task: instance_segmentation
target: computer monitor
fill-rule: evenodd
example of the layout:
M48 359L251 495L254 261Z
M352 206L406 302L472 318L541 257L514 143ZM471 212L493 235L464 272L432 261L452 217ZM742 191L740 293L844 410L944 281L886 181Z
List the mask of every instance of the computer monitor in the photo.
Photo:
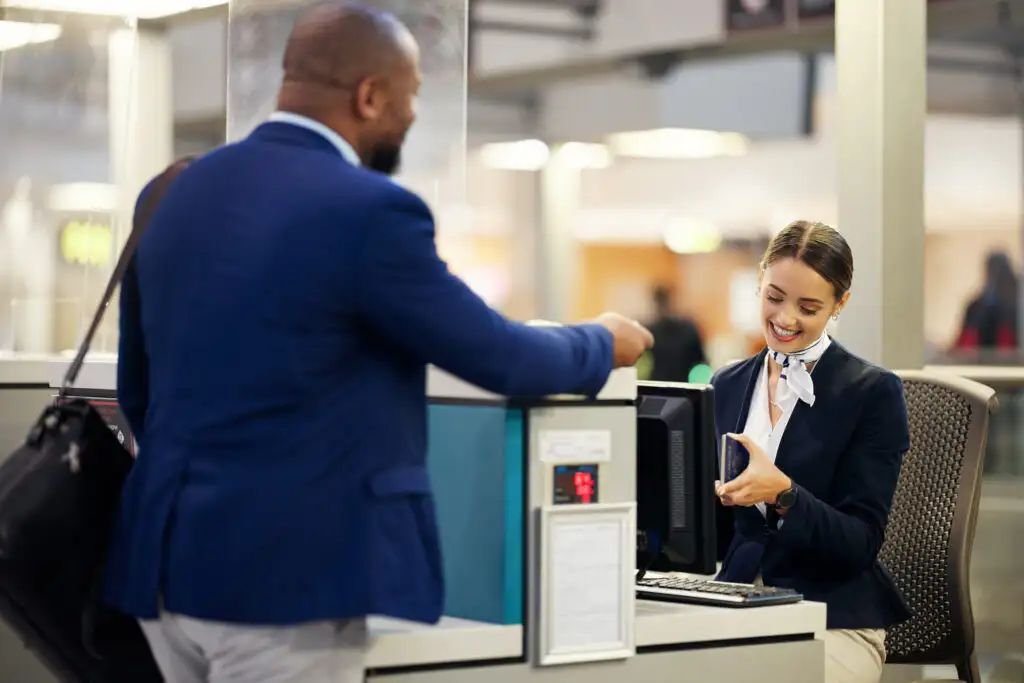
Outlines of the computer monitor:
M639 382L638 386L637 439L637 565L639 570L672 571L709 575L716 572L716 516L714 486L717 470L717 442L715 430L713 388L709 385L651 382Z

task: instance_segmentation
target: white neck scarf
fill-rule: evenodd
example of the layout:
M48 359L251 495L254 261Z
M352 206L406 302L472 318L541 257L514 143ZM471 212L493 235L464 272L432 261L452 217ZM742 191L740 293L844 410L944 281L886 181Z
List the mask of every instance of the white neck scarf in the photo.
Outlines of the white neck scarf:
M813 407L815 400L814 384L808 367L818 361L831 343L827 333L823 333L820 339L803 350L789 354L785 354L769 349L769 354L774 361L781 366L782 370L776 391L776 398L775 403L781 407L789 406L799 400Z

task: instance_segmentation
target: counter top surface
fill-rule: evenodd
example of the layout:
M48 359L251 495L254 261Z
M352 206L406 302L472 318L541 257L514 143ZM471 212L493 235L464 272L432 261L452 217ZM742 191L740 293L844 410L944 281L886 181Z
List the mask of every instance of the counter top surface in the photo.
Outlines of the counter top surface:
M369 622L369 647L366 664L367 669L410 666L483 660L494 660L521 657L523 644L522 625L497 625L444 616L437 625L427 625L380 617L370 617Z
M748 608L721 607L647 600L637 600L636 643L638 647L741 639L751 639L825 632L826 628L826 604L806 601L788 605ZM672 576L710 580L715 576L680 573L665 574L658 572L648 572L647 577ZM718 563L716 574L722 570Z
M826 630L826 608L824 604L809 602L777 606L740 609L641 600L636 601L636 644L638 648L757 639L784 636L813 635ZM386 668L515 658L522 655L522 626L502 626L446 617L437 626L431 626L375 617L370 620L370 646L366 668Z
M51 372L50 365L53 357L40 355L0 353L0 386L7 385L37 385L44 388L51 380Z
M821 633L826 630L826 607L823 603L806 602L768 607L734 608L643 600L636 600L636 647L742 640Z
M481 401L502 401L503 397L482 390L431 365L428 374L428 397L438 399ZM75 386L84 390L88 389L110 391L116 390L117 364L116 356L105 355L94 357L88 357L81 370ZM597 397L601 400L634 400L636 396L636 370L632 368L620 368L612 373L606 385ZM59 386L71 360L56 358L48 362L44 361L35 371L41 378L36 381L49 381L51 386ZM550 397L570 402L586 399L579 396Z

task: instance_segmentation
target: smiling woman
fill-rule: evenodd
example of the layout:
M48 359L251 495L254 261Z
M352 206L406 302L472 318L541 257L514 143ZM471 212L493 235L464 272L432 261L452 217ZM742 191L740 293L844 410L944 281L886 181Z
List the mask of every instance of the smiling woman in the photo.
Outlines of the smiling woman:
M760 276L760 291L762 299L762 324L765 337L773 350L782 353L798 352L818 342L822 338L829 317L837 318L848 299L853 275L853 257L846 240L834 229L821 223L798 221L788 226L772 241L762 262Z
M800 221L785 227L770 243L759 270L759 319L768 348L746 361L725 368L712 379L716 395L716 423L720 437L729 431L749 452L749 464L741 474L716 489L733 531L719 579L734 582L763 584L796 589L808 599L827 603L826 683L877 683L885 660L885 629L910 615L892 581L877 561L903 457L909 446L909 430L901 383L895 375L853 356L826 333L827 321L838 316L850 297L854 262L848 243L835 229L820 223Z

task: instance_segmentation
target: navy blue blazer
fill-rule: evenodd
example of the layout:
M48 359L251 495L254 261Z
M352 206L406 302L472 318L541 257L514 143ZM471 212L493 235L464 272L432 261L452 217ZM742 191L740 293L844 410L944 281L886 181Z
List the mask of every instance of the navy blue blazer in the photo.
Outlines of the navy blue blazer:
M904 455L909 449L909 426L902 384L896 375L861 360L833 341L813 370L816 400L813 407L801 402L795 407L780 444L775 463L798 487L797 502L776 530L756 508L719 508L720 529L733 530L719 579L750 584L760 571L766 585L796 589L808 599L826 603L828 629L887 628L912 616L890 575L877 561ZM720 370L711 381L715 388L717 432L742 433L747 419L758 373L764 371L766 350L752 358Z
M518 396L599 392L613 367L613 338L602 326L532 328L504 319L451 273L436 252L432 214L422 199L381 175L352 165L323 137L288 123L267 123L239 143L228 145L194 162L172 183L122 284L118 398L139 444L139 457L125 487L109 559L104 595L112 605L138 618L156 618L159 608L197 618L248 624L289 624L376 614L425 622L438 621L444 602L442 563L427 467L426 367L430 362L489 391Z

